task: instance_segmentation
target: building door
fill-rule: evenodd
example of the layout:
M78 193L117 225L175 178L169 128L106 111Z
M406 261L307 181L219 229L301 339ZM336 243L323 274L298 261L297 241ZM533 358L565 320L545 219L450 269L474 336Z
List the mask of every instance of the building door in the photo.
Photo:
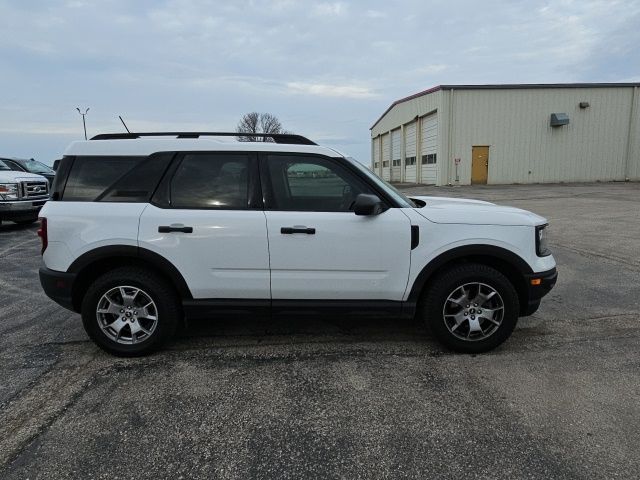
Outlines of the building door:
M392 162L391 171L391 181L396 182L402 182L401 169L402 162L401 159L401 129L392 130L391 135L391 158Z
M471 184L487 184L488 172L489 150L489 146L472 146L472 161Z
M412 123L407 124L404 130L405 136L405 181L408 183L416 183L417 179L416 161L417 153L416 151L417 141L416 135L417 131L417 121L410 122Z
M421 170L421 184L436 184L438 180L437 147L438 143L438 120L437 113L434 113L422 118L421 139L421 154L420 158Z
M390 159L391 155L390 148L390 137L389 132L381 136L382 162L382 178L387 181L391 181L391 172Z

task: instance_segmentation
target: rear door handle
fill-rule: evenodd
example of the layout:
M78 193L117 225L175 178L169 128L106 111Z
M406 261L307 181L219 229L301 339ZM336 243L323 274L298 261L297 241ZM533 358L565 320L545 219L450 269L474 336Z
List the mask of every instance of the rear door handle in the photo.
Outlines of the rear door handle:
M192 233L193 231L193 227L184 226L183 224L171 224L173 225L165 226L159 226L158 228L158 232L161 233L179 232L184 233Z
M304 234L308 234L312 235L316 233L316 229L303 226L295 226L293 227L281 227L281 234L295 234L299 233Z

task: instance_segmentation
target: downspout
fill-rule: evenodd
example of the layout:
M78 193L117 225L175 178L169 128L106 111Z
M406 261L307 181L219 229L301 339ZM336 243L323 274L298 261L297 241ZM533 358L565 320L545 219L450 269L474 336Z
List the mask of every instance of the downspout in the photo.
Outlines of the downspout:
M400 181L404 183L406 180L406 175L405 171L406 169L405 162L406 152L404 124L402 124L400 128L401 155L401 168Z
M453 129L454 125L453 118L453 112L454 90L455 89L451 88L449 98L449 103L447 111L448 115L448 132L447 145L448 151L445 160L447 175L447 181L448 185L453 185L452 172L450 161L452 157L453 137Z
M636 110L637 92L638 87L634 86L632 91L632 95L630 113L629 119L627 140L625 150L625 176L624 180L629 182L631 175L631 149L632 139L634 131L635 115Z
M380 178L383 178L382 156L382 147L381 136L379 133L375 141L378 143L378 170L377 174L378 174Z
M422 184L422 129L422 125L423 117L416 116L416 181L418 184Z
M371 150L370 154L371 162L371 169L374 173L375 171L375 143L373 143L377 140L373 137L371 137ZM372 130L370 134L373 134Z
M392 132L390 129L387 134L388 134L388 139L389 139L388 143L389 165L389 183L393 183L393 152Z

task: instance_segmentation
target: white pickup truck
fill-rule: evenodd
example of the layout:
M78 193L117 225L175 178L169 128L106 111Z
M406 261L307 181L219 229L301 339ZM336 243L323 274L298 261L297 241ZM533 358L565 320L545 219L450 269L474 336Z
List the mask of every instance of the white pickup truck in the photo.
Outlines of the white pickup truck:
M13 170L0 158L0 224L6 220L21 224L29 224L37 221L39 211L49 198L49 184L46 178L40 175Z

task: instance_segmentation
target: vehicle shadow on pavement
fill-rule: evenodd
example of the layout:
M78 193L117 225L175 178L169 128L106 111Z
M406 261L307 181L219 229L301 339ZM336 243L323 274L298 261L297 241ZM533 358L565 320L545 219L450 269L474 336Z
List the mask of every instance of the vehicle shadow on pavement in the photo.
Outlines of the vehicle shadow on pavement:
M423 323L417 319L377 318L360 318L332 316L301 316L247 317L237 316L212 319L190 320L187 325L179 328L173 343L185 346L196 339L201 341L215 337L252 339L259 342L273 336L296 338L301 336L308 337L313 341L338 337L350 337L358 341L418 340L423 341L430 337Z

